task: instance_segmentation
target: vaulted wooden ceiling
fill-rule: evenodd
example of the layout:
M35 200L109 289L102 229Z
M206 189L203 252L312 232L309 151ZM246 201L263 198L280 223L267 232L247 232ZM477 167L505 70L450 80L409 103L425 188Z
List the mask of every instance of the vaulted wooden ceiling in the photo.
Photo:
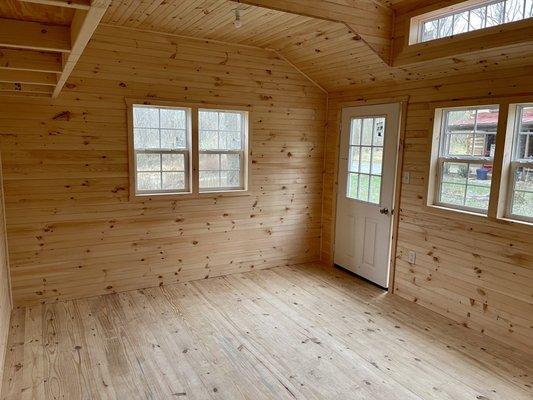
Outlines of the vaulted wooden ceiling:
M30 93L58 94L75 64L80 48L74 48L70 42L71 27L76 27L81 13L87 13L88 5L108 8L99 23L133 29L154 31L177 35L194 37L263 48L275 52L328 92L379 83L387 84L502 68L533 63L532 42L527 42L501 48L484 50L396 67L391 66L391 42L394 10L410 10L436 2L432 0L288 0L281 1L261 0L5 0L0 3L0 18L4 18L0 27L0 90L26 89ZM31 21L35 24L24 26L24 35L14 36L9 24L20 26L21 21ZM49 44L39 35L39 23L45 23ZM235 8L240 11L242 28L234 28ZM27 69L32 60L35 66ZM47 50L37 54L34 50ZM93 16L92 23L98 23Z

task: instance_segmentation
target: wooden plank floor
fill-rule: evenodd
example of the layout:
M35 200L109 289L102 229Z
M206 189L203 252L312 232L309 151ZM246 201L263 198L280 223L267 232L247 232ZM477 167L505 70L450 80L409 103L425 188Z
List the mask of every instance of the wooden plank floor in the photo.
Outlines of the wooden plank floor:
M33 307L16 311L13 317L2 398L9 399L284 399L392 399L515 400L533 398L533 368L529 357L405 300L390 295L340 270L325 270L313 265L284 267L182 284Z

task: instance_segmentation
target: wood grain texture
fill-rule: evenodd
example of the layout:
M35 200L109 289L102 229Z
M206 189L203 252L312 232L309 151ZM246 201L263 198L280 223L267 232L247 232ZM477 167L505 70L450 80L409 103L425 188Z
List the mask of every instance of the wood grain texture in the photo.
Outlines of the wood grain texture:
M0 135L4 158L6 205L14 297L16 304L32 304L197 279L240 271L315 260L319 258L323 149L326 95L283 60L269 51L108 27L100 27L76 67L60 98L55 100L1 98ZM249 196L226 198L205 198L198 200L164 200L153 197L142 202L128 201L128 182L126 108L125 98L142 98L250 106L252 137L252 180Z
M532 366L526 355L396 296L391 296L343 271L328 271L312 265L292 267L282 267L175 285L18 309L14 314L2 399L148 399L295 399L318 400L328 399L389 400L455 399L527 400L533 395Z
M8 254L4 208L4 199L2 173L1 166L0 168L0 374L3 374L4 368L4 358L6 353L12 306L11 301L10 278ZM0 393L2 388L2 384L0 381Z
M332 263L334 217L336 189L336 167L338 139L338 111L342 102L361 100L376 100L398 96L409 96L406 124L406 137L404 145L403 171L410 173L410 183L402 185L400 208L400 217L396 263L395 293L401 296L431 309L492 337L532 352L533 326L533 240L530 227L503 223L455 212L443 212L427 207L425 201L427 187L426 178L429 165L429 155L433 122L429 102L453 101L458 107L463 99L486 98L487 104L492 104L503 96L523 95L524 101L532 101L533 95L532 66L528 65L523 67L479 74L465 74L458 77L417 82L361 87L357 90L331 93L329 97L328 124L325 159L322 259L328 264ZM416 265L409 264L407 254L410 249L418 252Z

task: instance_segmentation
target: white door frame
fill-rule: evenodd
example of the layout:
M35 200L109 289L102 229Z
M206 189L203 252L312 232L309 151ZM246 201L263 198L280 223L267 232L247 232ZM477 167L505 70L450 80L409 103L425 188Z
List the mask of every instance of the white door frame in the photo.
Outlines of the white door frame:
M339 188L338 175L339 177L339 166L340 144L342 113L343 108L396 103L400 103L400 113L398 141L395 184L393 200L394 210L391 229L392 233L389 266L389 276L388 293L394 293L395 288L394 283L396 264L397 243L398 229L400 210L400 198L402 182L402 176L404 145L407 108L409 100L409 96L397 97L337 103L337 140L335 158L335 167L334 172L335 180L332 198L332 212L331 216L332 224L330 233L332 238L331 245L331 257L328 264L333 265L334 256L337 206L337 196Z

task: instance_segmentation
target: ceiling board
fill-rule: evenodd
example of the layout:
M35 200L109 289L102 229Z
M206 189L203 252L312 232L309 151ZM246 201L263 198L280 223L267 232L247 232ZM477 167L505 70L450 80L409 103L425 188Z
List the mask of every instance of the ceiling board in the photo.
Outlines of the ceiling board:
M48 23L58 25L69 26L72 20L74 13L73 9L22 2L17 0L0 0L0 18L5 18L37 22Z

